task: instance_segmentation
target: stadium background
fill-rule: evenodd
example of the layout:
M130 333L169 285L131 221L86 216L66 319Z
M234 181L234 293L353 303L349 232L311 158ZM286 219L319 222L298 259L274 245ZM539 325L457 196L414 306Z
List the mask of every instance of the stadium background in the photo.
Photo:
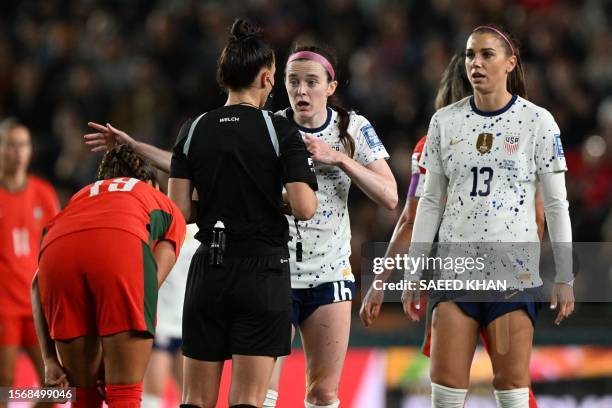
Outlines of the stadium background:
M225 97L215 82L216 59L226 39L228 27L236 16L247 16L264 27L266 35L277 50L277 85L269 108L275 110L289 106L282 80L284 63L292 42L315 40L334 48L340 57L339 94L345 104L365 115L373 124L391 155L390 163L399 185L400 203L396 211L380 210L357 190L352 191L349 204L353 231L353 266L358 277L361 243L387 240L403 206L409 180L411 148L427 129L440 76L454 50L461 50L471 29L484 22L500 23L516 34L522 45L530 99L552 112L561 129L569 169L567 183L575 241L612 241L612 2L604 0L567 1L545 0L444 0L422 1L347 0L151 1L138 0L26 1L5 2L0 17L0 118L16 117L33 130L34 156L31 170L54 183L63 202L80 187L92 181L99 156L90 154L81 141L88 120L110 122L142 140L170 149L181 124L186 118L223 104ZM532 364L533 386L542 407L612 407L612 304L578 304L575 315L560 327L554 327L552 312L543 312L536 333L536 350ZM427 362L416 353L423 326L407 322L397 304L385 305L383 316L371 330L363 329L357 318L359 300L355 301L351 346L340 391L344 407L427 407ZM279 407L300 406L303 393L303 356L296 352L285 371ZM492 406L489 365L480 352L474 366L473 395L466 406ZM19 365L18 384L28 384L32 379L26 363ZM176 395L170 386L168 407Z

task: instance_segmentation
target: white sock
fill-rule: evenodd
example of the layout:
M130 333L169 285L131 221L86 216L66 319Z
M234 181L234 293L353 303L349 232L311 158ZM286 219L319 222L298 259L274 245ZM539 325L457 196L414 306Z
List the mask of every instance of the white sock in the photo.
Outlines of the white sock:
M495 390L494 392L497 403L498 408L529 408L529 388L523 388L514 389L506 390Z
M468 389L456 389L444 386L432 382L432 408L463 408L465 400L467 393Z
M264 400L262 408L275 408L278 397L278 392L274 390L270 389L267 390L267 391L265 400Z
M160 408L162 407L163 399L160 397L154 394L148 393L143 392L142 397L141 408Z
M331 404L323 406L324 405L318 405L312 404L305 400L304 402L305 406L305 408L338 408L340 403L340 399L335 402Z

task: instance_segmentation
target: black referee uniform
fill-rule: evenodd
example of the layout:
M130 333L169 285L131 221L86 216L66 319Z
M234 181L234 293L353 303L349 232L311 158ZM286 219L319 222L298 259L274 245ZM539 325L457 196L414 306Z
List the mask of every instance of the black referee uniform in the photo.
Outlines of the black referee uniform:
M181 129L172 157L171 177L191 180L198 194L197 221L199 231L196 237L202 244L192 259L187 282L183 313L183 354L190 358L207 361L219 361L231 358L231 354L275 356L290 354L290 316L292 307L287 243L288 239L288 225L285 216L281 213L283 184L293 182L306 182L316 190L317 186L313 165L298 130L285 119L247 105L231 105L216 109L186 122ZM210 246L213 236L213 228L219 220L224 224L225 244L221 262L215 262Z

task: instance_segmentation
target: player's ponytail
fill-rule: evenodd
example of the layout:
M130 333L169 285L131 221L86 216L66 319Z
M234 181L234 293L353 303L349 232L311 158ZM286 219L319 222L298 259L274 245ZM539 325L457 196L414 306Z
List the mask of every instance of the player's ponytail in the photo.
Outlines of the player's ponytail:
M487 24L476 28L472 33L479 33L486 32L497 36L504 46L506 51L506 55L509 56L515 55L516 59L516 67L507 75L507 89L510 93L519 95L523 98L527 99L527 88L523 65L520 53L518 41L514 35L505 30L501 27L493 24Z
M328 106L338 112L338 119L339 138L344 148L347 152L349 157L353 157L355 150L355 143L353 137L348 133L348 129L350 118L350 111L346 108L335 94L328 99ZM336 55L331 50L321 47L313 45L295 45L289 55L294 55L303 51L314 53L323 57L331 67L331 70L327 68L325 69L328 81L329 82L337 79L336 74L338 71L338 60ZM303 59L298 57L292 60L296 60Z
M472 87L467 76L464 61L466 55L462 52L453 55L449 64L443 73L435 100L435 109L437 110L456 102L472 94Z
M152 181L154 186L158 184L156 170L147 162L135 153L134 150L125 144L120 144L107 151L100 164L98 170L97 179L102 180L119 177L129 177L136 178L142 181Z

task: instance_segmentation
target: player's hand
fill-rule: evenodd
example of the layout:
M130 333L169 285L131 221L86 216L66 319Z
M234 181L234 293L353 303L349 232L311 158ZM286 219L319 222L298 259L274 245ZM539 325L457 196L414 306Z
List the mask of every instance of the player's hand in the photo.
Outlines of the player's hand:
M305 135L304 140L305 144L308 150L312 155L313 160L320 163L331 165L337 165L340 161L341 157L341 153L333 149L326 143L322 140L310 135Z
M370 287L367 293L362 302L359 315L361 320L363 324L366 328L370 327L374 321L379 315L384 298L384 292L381 290L377 290L373 288L375 287Z
M86 134L83 136L85 140L85 144L91 147L91 152L108 151L118 144L126 144L134 149L136 142L131 136L107 123L106 126L93 122L88 122L88 126L97 131L97 133Z
M558 325L573 312L575 303L573 289L572 285L561 283L554 283L550 303L550 309L557 309L559 306L559 311L554 323Z
M44 382L46 387L59 387L64 388L69 387L69 383L67 379L67 375L65 371L56 358L50 358L44 361Z
M401 297L404 313L411 318L412 321L416 322L420 321L420 310L421 306L420 299L420 291L417 289L414 290L406 289L402 292L402 297Z

